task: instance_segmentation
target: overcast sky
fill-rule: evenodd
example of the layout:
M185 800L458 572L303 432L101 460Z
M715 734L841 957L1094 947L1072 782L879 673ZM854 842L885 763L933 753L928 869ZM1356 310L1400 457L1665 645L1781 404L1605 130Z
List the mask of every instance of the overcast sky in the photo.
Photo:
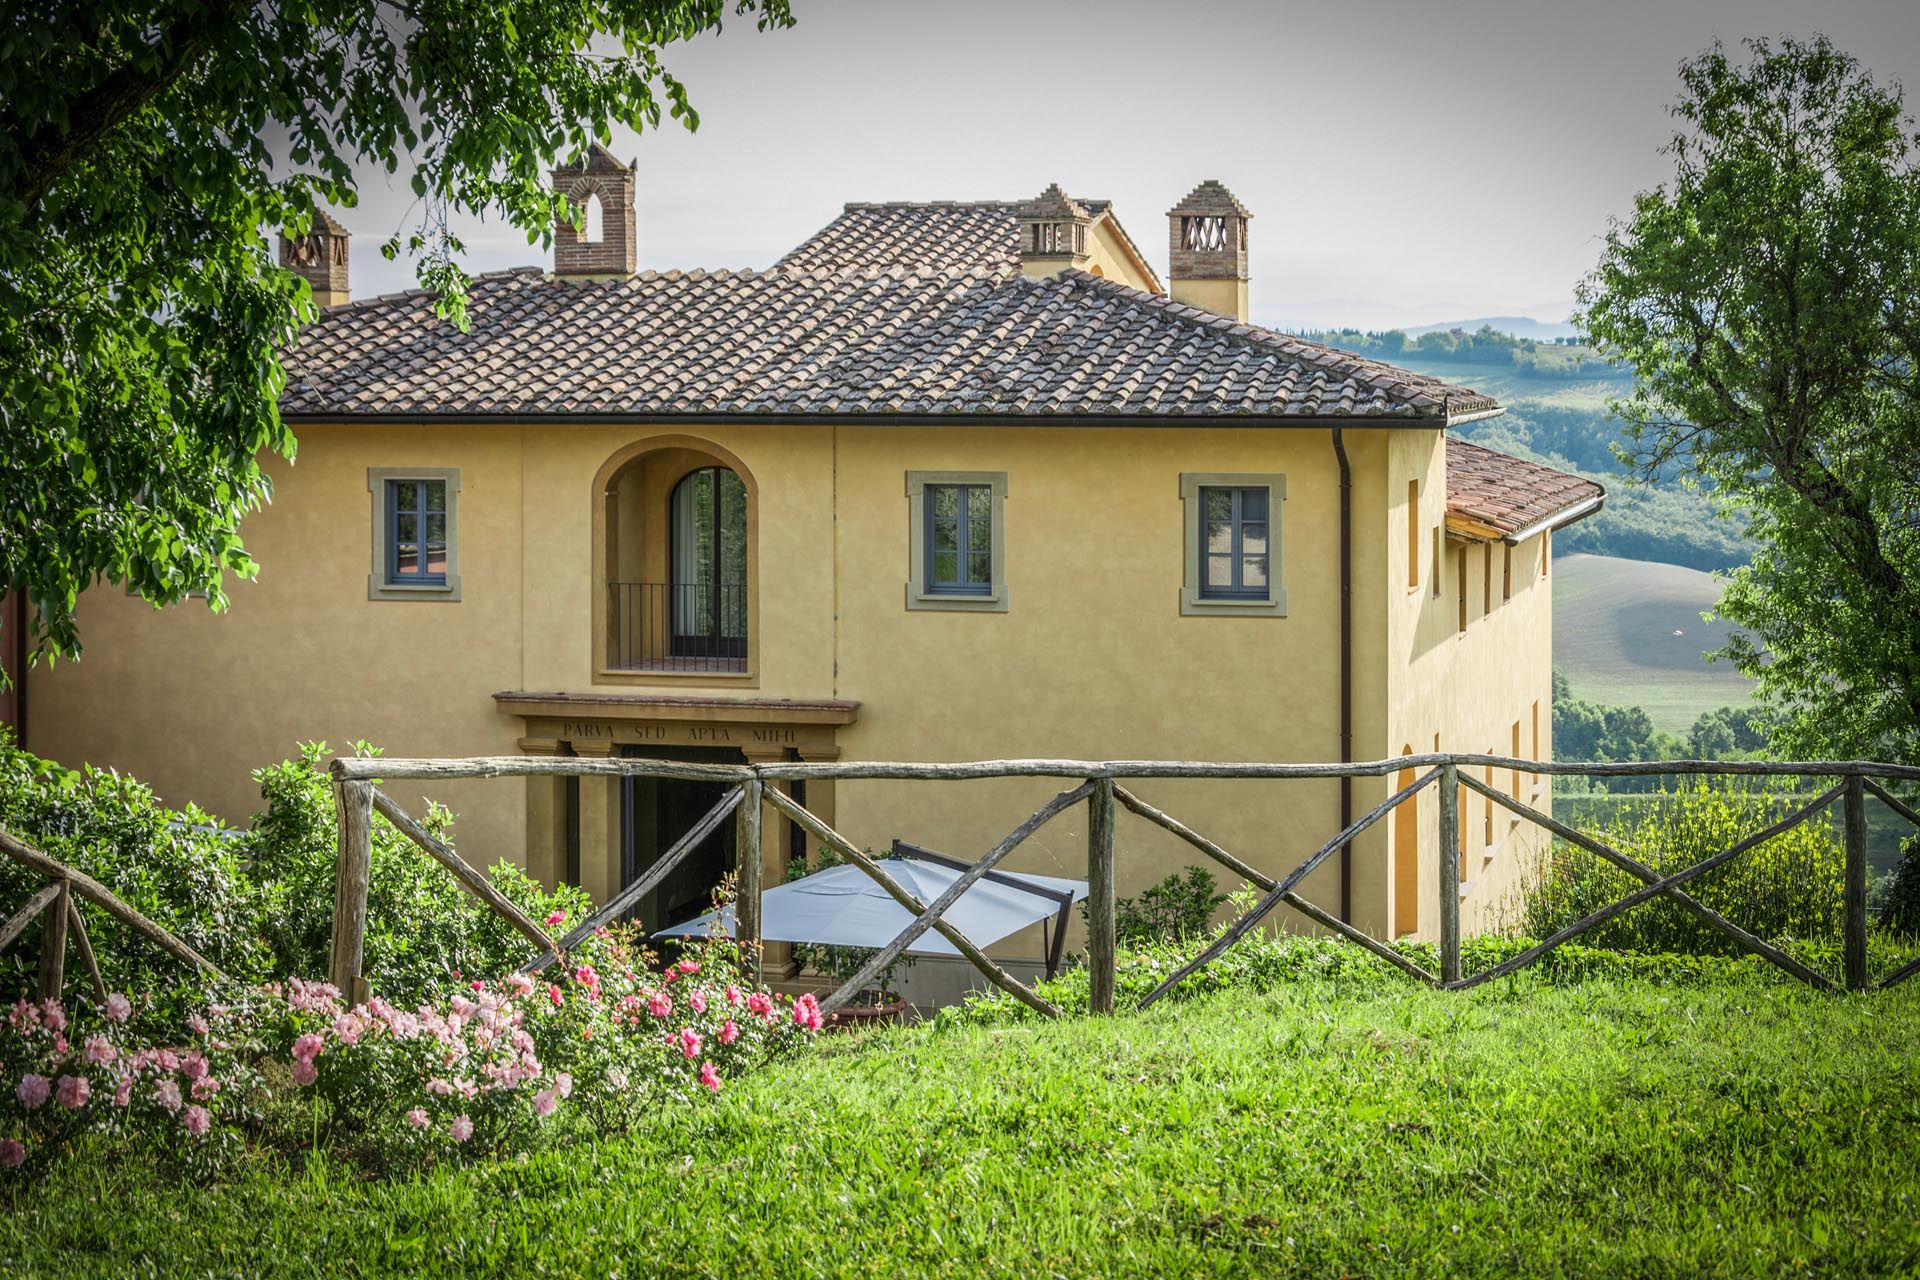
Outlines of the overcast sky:
M795 0L796 28L762 35L747 21L667 53L667 64L688 83L702 126L617 137L614 153L639 162L639 255L642 268L763 267L832 218L845 201L1026 198L1056 180L1072 195L1113 199L1119 218L1164 276L1167 208L1202 178L1222 179L1251 210L1251 295L1255 320L1277 327L1414 325L1498 314L1562 320L1608 220L1670 171L1662 155L1679 61L1719 38L1825 32L1883 79L1920 87L1920 0L1471 0L1353 0L1275 3ZM379 259L376 244L408 223L404 173L389 191L376 174L343 220L356 235L352 285L357 297L411 286L411 266ZM462 226L474 271L543 262L519 233L498 224Z

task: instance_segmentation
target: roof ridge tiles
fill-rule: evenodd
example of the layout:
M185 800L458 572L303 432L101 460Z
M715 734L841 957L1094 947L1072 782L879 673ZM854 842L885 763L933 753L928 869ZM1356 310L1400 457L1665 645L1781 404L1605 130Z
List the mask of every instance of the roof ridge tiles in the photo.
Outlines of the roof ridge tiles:
M363 310L378 306L431 297L434 291L421 285L412 288L360 298L355 298L344 304L326 310L331 313L344 312L350 309ZM471 277L469 283L475 285L520 277L544 276L544 269L533 266L523 266L482 273Z

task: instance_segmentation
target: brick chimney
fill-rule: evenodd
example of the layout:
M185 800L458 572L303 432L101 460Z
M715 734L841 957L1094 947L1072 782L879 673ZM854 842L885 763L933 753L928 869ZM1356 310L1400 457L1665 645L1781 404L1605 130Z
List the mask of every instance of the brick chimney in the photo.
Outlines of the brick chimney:
M555 228L555 274L561 278L587 280L621 279L634 275L636 266L635 199L637 165L622 165L602 145L593 144L584 162L555 169L551 175L555 191L566 196L586 221L579 230L563 216Z
M1247 223L1252 214L1217 180L1205 180L1169 212L1170 250L1170 299L1244 322L1248 319Z
M1049 278L1069 268L1084 268L1089 259L1088 232L1093 217L1086 209L1064 193L1058 184L1052 184L1033 200L1020 207L1017 214L1022 274L1030 278Z
M279 262L282 267L299 275L308 282L316 307L325 308L345 303L350 300L348 269L348 231L325 212L316 210L312 227L308 235L295 239L282 232L279 241Z

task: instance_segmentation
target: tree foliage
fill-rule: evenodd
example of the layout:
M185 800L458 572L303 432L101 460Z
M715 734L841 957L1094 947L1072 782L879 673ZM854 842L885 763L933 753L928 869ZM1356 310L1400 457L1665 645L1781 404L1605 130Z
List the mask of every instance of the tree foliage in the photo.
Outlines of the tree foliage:
M164 605L201 591L220 609L224 576L254 571L235 529L271 492L258 460L264 450L292 457L295 441L277 416L281 351L312 306L305 283L274 265L262 231L306 231L319 204L353 205L359 169L408 167L425 216L404 247L397 234L384 252L410 251L448 318L462 319L465 285L444 215L493 211L544 243L559 215L578 216L547 188L546 171L622 126L655 128L664 116L696 124L685 90L660 61L661 47L719 27L726 12L755 13L761 28L791 23L786 0L502 0L492 5L315 0L297 7L218 0L57 0L9 18L0 37L0 471L0 586L29 593L38 648L62 656L80 652L74 614L79 593L104 579Z
M1638 196L1632 217L1611 227L1599 265L1582 286L1583 330L1638 373L1639 389L1616 407L1626 420L1630 461L1647 475L1676 464L1745 509L1760 549L1729 581L1718 611L1741 629L1725 650L1774 707L1774 747L1792 755L1920 756L1920 471L1920 169L1899 93L1874 84L1854 60L1823 40L1749 41L1750 60L1740 66L1719 46L1683 65L1672 182Z

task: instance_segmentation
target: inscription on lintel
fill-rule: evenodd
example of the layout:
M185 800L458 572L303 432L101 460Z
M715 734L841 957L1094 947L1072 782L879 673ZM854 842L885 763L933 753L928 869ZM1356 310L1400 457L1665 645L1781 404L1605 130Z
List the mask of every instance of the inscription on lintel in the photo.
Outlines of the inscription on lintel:
M696 743L732 745L742 743L782 746L799 746L806 740L800 731L788 726L751 726L696 724L664 724L618 721L612 722L563 720L558 723L558 739L574 742L589 741L625 743Z

